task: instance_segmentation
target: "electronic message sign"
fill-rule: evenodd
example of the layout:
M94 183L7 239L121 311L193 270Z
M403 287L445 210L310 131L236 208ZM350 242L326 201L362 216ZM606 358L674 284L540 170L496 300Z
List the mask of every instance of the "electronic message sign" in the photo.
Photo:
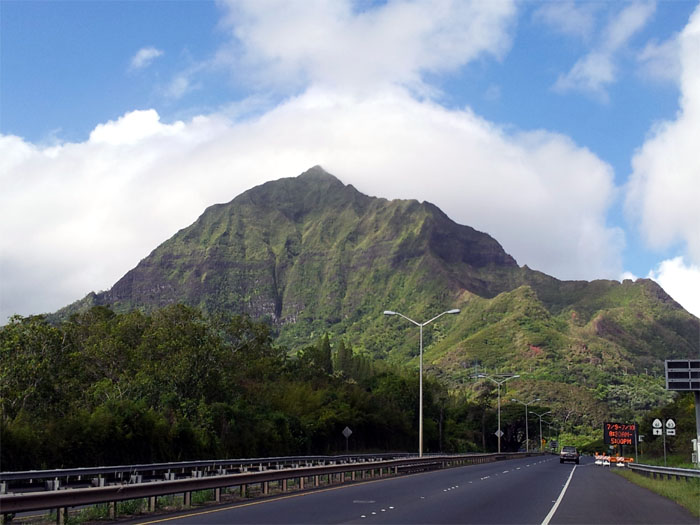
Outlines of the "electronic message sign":
M604 434L604 443L610 445L634 445L635 443L637 432L637 428L636 423L629 424L621 423L609 423L605 422L603 426Z
M665 360L666 389L674 391L700 391L700 360Z

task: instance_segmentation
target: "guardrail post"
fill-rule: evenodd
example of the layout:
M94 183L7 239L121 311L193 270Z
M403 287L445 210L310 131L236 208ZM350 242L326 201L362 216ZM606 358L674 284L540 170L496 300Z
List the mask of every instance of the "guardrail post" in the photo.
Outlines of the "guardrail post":
M93 487L104 487L105 485L105 478L101 476L91 479L91 483Z
M314 485L315 487L319 487L320 483L320 477L319 475L315 475L314 478Z
M57 515L56 521L57 525L65 525L66 522L68 517L68 508L66 507L56 508L56 517Z
M108 503L108 515L110 520L115 520L117 516L117 503L116 501L112 501Z
M241 484L240 487L240 497L242 498L246 498L247 496L247 485L245 484Z
M283 479L282 482L282 492L287 492L288 488L288 483L287 479Z
M148 508L149 512L154 512L156 508L156 496L152 496L148 498Z
M184 497L183 506L188 507L192 506L191 505L191 494L193 494L189 491L184 493Z
M220 487L216 487L215 490L214 495L215 493L215 501L216 503L220 503L221 499L221 489Z
M59 490L60 484L60 482L58 478L53 479L55 480L49 480L45 482L45 487L47 491L50 491Z
M262 491L263 495L268 495L269 493L269 482L266 481L262 483Z

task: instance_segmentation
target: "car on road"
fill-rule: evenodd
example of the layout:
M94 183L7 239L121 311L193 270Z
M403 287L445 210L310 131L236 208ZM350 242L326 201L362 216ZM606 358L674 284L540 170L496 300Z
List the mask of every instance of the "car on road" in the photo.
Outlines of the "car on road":
M580 458L579 452L577 451L576 447L572 446L565 446L561 448L560 457L560 463L564 463L566 461L573 461L577 464L579 464Z

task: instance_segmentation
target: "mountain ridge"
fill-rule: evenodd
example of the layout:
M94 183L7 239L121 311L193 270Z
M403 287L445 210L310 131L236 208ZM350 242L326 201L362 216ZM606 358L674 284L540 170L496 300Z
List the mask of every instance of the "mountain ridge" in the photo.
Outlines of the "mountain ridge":
M155 249L107 291L89 295L58 313L63 316L93 305L104 305L121 312L136 308L150 310L178 302L197 307L210 314L220 311L249 314L275 325L280 342L294 351L325 332L352 338L370 355L404 361L413 357L403 349L407 343L405 329L387 325L380 313L385 309L398 310L412 316L429 316L450 306L467 307L471 301L492 301L490 312L502 296L526 287L533 293L518 292L517 299L533 312L545 312L549 320L540 329L552 335L543 347L535 336L525 336L522 327L531 323L529 318L507 329L520 334L499 342L512 355L565 342L571 347L604 347L614 354L631 354L621 360L634 369L650 363L659 368L658 352L640 338L661 338L663 350L673 357L698 354L698 319L686 312L653 281L562 281L517 263L492 236L454 222L435 205L415 200L391 200L367 196L316 166L298 176L271 181L247 190L227 203L210 205L192 225L179 231ZM460 354L464 340L446 350L436 343L436 354ZM441 323L451 329L460 323L445 318ZM465 360L474 358L469 351L461 351Z

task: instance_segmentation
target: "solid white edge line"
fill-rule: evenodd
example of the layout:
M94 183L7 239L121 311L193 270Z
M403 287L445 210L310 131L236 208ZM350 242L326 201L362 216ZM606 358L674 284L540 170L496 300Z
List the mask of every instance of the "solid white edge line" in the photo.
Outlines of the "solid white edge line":
M549 525L550 521L555 513L564 496L567 489L569 485L575 471L577 465L574 465L570 475L559 496L552 508L548 514L543 521L541 525Z

